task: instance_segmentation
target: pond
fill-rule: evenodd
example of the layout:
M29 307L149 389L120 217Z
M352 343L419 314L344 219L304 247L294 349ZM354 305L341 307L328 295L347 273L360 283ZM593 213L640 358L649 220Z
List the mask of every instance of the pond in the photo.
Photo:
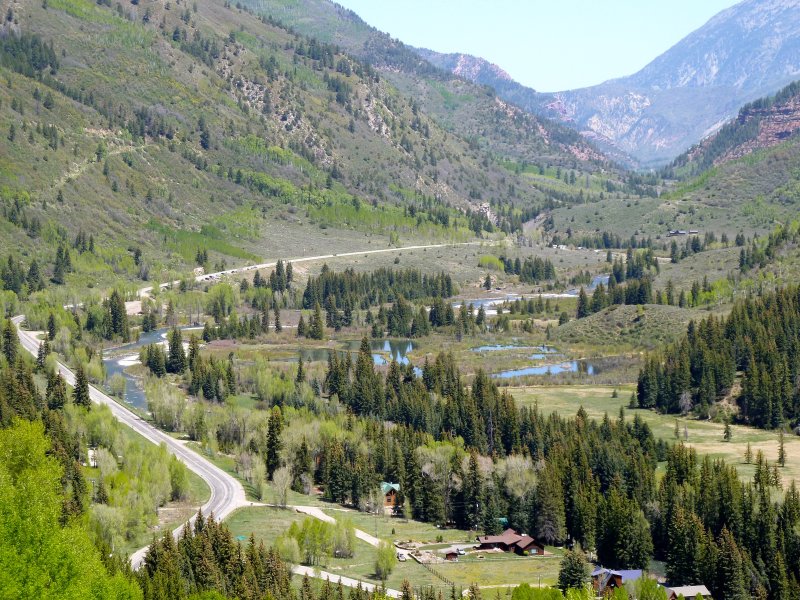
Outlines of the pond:
M385 340L372 340L369 342L372 353L373 362L377 365L387 365L393 359L401 365L405 365L409 363L408 355L418 347L415 341L407 340L383 339ZM360 349L361 341L350 341L345 343L343 347L352 352L356 352Z
M586 292L589 293L593 291L601 283L607 287L610 276L609 274L595 275L588 286L583 286ZM567 294L571 296L579 296L579 288L568 290Z
M472 348L471 351L478 353L495 352L511 350L534 350L537 352L529 357L532 360L542 360L546 358L551 358L555 355L559 355L559 351L554 347L544 345L538 346L525 346L514 344L497 344L493 345L485 345Z
M121 374L125 379L126 386L122 399L127 403L143 411L147 411L147 402L141 379L126 372L127 368L139 363L139 350L144 346L155 343L166 344L169 329L164 328L141 334L137 341L105 350L103 357L103 364L105 368L107 382L116 374ZM191 327L184 327L181 331L192 330L200 330L203 328Z
M517 377L532 376L552 376L564 373L578 373L592 375L597 372L596 366L585 360L573 360L555 364L527 367L518 369L502 371L498 373L493 374L492 377L498 379L509 379Z

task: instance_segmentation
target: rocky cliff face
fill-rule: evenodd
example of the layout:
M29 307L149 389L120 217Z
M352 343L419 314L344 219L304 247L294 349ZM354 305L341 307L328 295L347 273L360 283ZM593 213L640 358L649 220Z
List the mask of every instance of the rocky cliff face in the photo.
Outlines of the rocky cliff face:
M544 95L501 77L493 77L493 70L482 65L477 69L462 69L463 76L495 87L500 96L530 111L568 123L605 148L627 153L643 166L661 165L714 131L745 103L774 92L800 76L800 0L747 0L718 14L705 25L685 38L634 75L609 81L593 87ZM448 63L429 52L424 56L439 67L448 68ZM463 63L475 63L464 59L459 59Z
M775 146L800 133L800 83L795 83L782 90L775 96L758 100L743 107L735 119L725 124L719 131L708 137L676 159L673 166L689 174L745 156L759 150Z

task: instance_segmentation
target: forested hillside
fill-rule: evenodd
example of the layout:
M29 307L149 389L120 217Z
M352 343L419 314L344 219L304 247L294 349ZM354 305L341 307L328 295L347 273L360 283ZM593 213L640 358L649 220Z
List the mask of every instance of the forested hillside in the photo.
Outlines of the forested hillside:
M521 155L509 146L486 147L478 130L449 130L438 114L426 110L420 94L398 88L379 70L335 45L286 29L279 22L218 1L168 3L147 0L125 7L82 0L56 0L45 3L5 2L0 64L5 79L0 94L0 127L7 152L1 155L3 212L0 234L7 245L37 258L44 278L51 277L57 246L70 246L79 234L93 239L92 252L74 260L66 278L78 284L121 276L134 280L193 266L198 249L206 251L208 266L256 260L267 250L289 253L289 235L303 234L311 247L348 243L354 230L389 240L459 240L499 228L512 232L547 204L548 199L501 159L568 162L577 170L596 167L560 148L551 157L546 131L487 98L480 113L465 107L473 122L492 123L486 130L526 136L518 146L534 153ZM321 236L335 237L333 242L314 241ZM453 120L466 124L465 112Z

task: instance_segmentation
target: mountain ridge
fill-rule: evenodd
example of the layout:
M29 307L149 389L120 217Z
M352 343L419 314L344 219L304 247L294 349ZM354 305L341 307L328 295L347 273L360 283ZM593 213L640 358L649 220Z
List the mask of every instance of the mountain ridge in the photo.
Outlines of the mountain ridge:
M612 79L592 87L549 93L541 93L517 83L493 76L492 69L475 57L459 59L482 67L461 71L480 83L495 87L500 96L530 112L570 125L605 151L629 154L643 167L658 166L667 163L680 153L717 129L746 103L775 92L800 76L800 0L745 0L713 16L707 23L678 42L639 71L631 75ZM452 56L421 49L419 54L435 65L446 68L453 63Z

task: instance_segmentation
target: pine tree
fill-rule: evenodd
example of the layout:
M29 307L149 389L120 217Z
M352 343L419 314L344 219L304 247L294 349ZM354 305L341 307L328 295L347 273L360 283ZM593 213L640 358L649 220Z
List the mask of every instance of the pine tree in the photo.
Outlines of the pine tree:
M283 424L281 411L278 406L274 406L270 416L267 433L265 458L267 471L269 479L271 480L275 471L280 467L280 454L282 447L281 437Z
M182 374L186 369L187 360L183 345L183 341L181 333L179 329L173 328L169 334L168 345L168 354L166 362L166 368L167 372L175 374Z
M559 570L557 587L565 592L569 589L583 589L588 582L589 578L589 566L585 556L581 550L578 549L574 550L566 550Z
M76 379L73 391L73 403L78 406L90 408L91 403L88 380L83 365L79 364L76 370Z
M588 298L584 288L581 286L579 293L576 312L576 318L580 319L589 316L590 310Z
M539 480L534 495L534 512L531 525L536 537L541 539L550 544L558 543L564 540L566 536L566 514L564 502L564 492L561 479L555 467L549 464L540 472Z
M116 289L114 290L108 300L108 308L110 319L110 331L106 333L109 339L119 335L125 343L130 340L130 334L127 314L123 298Z
M46 399L47 405L50 410L59 410L65 406L67 398L67 391L66 384L60 373L58 373L49 377L46 392Z
M785 442L783 429L781 429L779 433L778 463L781 467L785 467L786 459Z
M298 366L297 373L295 379L295 383L299 384L305 381L305 374L302 354L300 354L298 358Z
M746 448L744 458L745 464L751 464L752 462L753 457L752 450L750 442L748 442Z
M56 335L57 329L55 317L53 313L50 313L47 324L48 338L51 342L54 340Z
M745 600L749 598L745 583L745 573L742 555L731 532L725 527L721 533L718 541L719 551L718 568L716 585L717 589L715 596L731 600Z
M280 317L280 311L276 304L273 309L274 311L274 326L276 333L280 333L282 331L282 327Z
M317 301L309 324L307 336L312 339L321 340L324 338L324 325L321 307Z
M465 480L463 484L464 494L464 506L468 529L477 529L481 513L481 502L484 496L483 489L482 477L479 470L476 453L472 452L470 456L468 469Z

